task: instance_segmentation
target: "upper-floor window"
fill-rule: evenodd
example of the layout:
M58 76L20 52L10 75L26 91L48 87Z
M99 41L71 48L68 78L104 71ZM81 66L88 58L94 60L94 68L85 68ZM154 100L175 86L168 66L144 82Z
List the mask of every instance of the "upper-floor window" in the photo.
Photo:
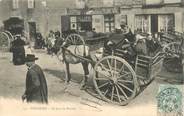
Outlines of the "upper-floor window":
M181 3L183 1L181 0L164 0L165 5L166 4L175 3Z
M155 6L154 5L170 4L181 3L182 3L182 0L143 0L144 2L143 1L144 5L148 6L151 5Z
M35 0L28 0L28 8L30 9L35 8Z
M88 0L76 0L76 7L79 8L85 8L87 1Z
M113 7L114 3L114 0L103 0L103 6L109 7Z
M19 8L19 0L14 0L11 2L13 2L12 6L13 4L13 9L15 9Z
M145 5L158 5L162 3L162 0L144 0Z

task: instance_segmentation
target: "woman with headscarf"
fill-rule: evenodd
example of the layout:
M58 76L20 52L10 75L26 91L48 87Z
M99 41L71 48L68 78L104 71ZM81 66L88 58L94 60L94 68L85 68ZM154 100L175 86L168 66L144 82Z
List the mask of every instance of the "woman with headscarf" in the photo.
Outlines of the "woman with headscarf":
M16 34L15 39L12 43L11 52L12 50L13 56L13 64L16 65L21 65L25 63L24 61L25 57L25 48L24 50L25 41L21 39L21 35L17 35Z

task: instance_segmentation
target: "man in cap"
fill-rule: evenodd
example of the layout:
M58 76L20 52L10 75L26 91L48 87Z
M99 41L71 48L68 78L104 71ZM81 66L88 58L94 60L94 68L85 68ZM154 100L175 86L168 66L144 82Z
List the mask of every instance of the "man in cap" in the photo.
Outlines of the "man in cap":
M26 99L28 103L30 102L43 103L47 104L48 102L48 96L47 83L43 72L41 68L36 63L35 65L35 60L37 60L39 59L34 56L36 55L31 54L27 54L26 59L25 57L25 62L28 67L28 69L26 77L26 88L25 92L22 97L23 102Z

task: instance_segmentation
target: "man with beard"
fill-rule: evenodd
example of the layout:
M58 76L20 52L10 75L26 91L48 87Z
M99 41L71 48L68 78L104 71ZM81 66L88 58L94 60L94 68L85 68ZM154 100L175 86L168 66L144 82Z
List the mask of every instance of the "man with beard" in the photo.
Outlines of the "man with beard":
M48 96L47 83L43 72L41 68L36 63L35 65L35 60L39 59L35 57L36 56L32 54L28 54L25 59L25 62L28 67L28 71L26 77L26 88L25 92L22 97L23 102L26 99L28 103L33 102L47 104L48 102Z

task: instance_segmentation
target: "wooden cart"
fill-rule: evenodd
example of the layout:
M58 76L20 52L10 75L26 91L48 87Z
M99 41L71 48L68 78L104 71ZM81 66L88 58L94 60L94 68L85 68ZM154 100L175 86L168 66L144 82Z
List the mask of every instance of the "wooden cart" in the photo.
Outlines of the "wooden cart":
M8 31L4 31L0 32L0 50L3 51L9 51L11 44L11 43L13 40L13 35Z
M127 104L139 94L154 78L160 71L161 70L164 54L164 53L160 51L156 54L153 56L137 55L136 59L135 60L134 66L124 58L124 51L120 49L116 48L117 49L113 49L110 53L104 53L103 57L97 61L93 61L92 59L85 58L79 55L74 54L76 53L71 53L71 56L75 56L75 57L89 62L90 63L94 64L93 81L93 82L95 89L102 99L108 102L115 104L121 105L125 105ZM76 45L76 50L78 45L83 45L85 49L86 42L88 40L89 42L89 39L85 39L81 36L77 34L72 34L67 37L65 41L68 46L72 45ZM102 41L103 44L104 40L105 39L99 39L98 42L99 44ZM93 38L95 40L99 38L94 38ZM100 38L104 38L106 37L102 37Z
M170 31L166 33L162 33L161 40L163 48L163 50L166 54L163 66L170 72L181 73L182 71L182 54L183 54L181 49L182 43L184 40L184 33L182 33L175 31Z

